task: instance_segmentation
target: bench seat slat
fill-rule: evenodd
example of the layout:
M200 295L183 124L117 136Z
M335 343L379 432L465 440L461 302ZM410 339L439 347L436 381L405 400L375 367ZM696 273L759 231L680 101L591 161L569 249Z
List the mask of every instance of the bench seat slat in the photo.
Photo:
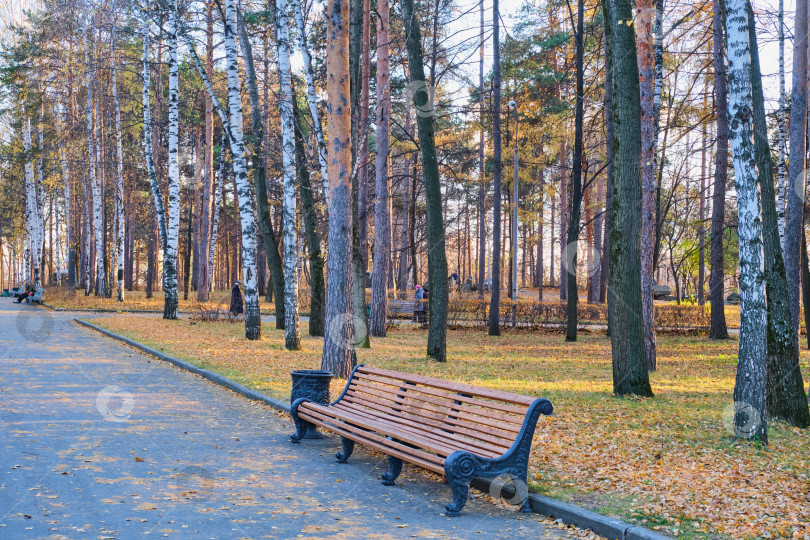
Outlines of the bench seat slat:
M476 453L488 457L496 457L503 454L510 447L499 444L491 444L470 438L463 438L454 433L445 432L434 426L430 427L404 418L397 417L397 424L405 432L428 437L438 441L443 441L454 446L457 450L471 448ZM334 407L348 410L367 417L385 419L380 416L381 412L358 407L351 403L347 403L342 405L335 405ZM500 447L500 452L493 450L493 446Z
M419 405L420 409L437 414L443 418L447 416L447 411L453 409L453 415L461 419L472 420L477 428L482 423L490 428L511 432L512 435L503 435L514 439L514 435L519 432L522 425L522 417L510 416L482 408L470 406L464 403L458 404L448 398L443 399L437 398L430 394L424 394L421 387L405 386L404 392L400 388L382 387L376 384L361 380L355 380L350 383L349 390L358 392L362 394L370 394L380 397L392 399L399 402L408 399L412 402L417 401L435 405L442 408L438 409L427 405ZM484 431L489 432L488 428Z
M419 391L429 395L482 407L516 415L525 415L528 406L518 406L506 404L502 402L490 401L472 396L468 393L466 395L457 390L443 388L432 386L418 386ZM403 384L410 383L411 385L422 384L417 382L407 380L403 378L399 379L378 376L374 374L364 374L359 380L366 380L375 382L380 384L401 387ZM359 379L356 376L353 382Z
M359 366L358 372L376 375L396 380L403 380L431 387L454 391L474 396L502 401L523 406L523 414L526 408L534 401L534 398L508 392L479 387L467 384L451 382L440 379L419 375L408 374L377 368L366 366ZM520 413L520 409L514 412Z
M508 448L516 438L516 433L499 429L493 426L482 425L473 421L466 421L461 413L449 410L443 414L430 415L421 408L411 403L405 403L392 397L380 397L371 398L365 393L350 389L344 399L357 404L377 409L384 413L397 416L401 418L408 418L420 423L423 423L490 442L503 445ZM448 414L453 414L456 418L450 418Z
M432 453L446 457L457 449L446 444L433 441L421 436L415 435L408 437L402 436L400 426L394 423L364 418L356 414L342 410L338 410L334 407L319 405L308 402L299 407L299 416L307 419L306 412L316 412L332 418L336 421L341 421L359 427L371 430L379 434L397 439L405 440L410 443ZM302 415L302 407L304 412Z
M300 407L301 417L311 422L324 427L338 434L404 460L415 464L437 473L444 475L444 457L428 453L422 450L412 448L397 441L385 438L373 431L369 431L350 424L336 422L330 417L312 409L306 410Z

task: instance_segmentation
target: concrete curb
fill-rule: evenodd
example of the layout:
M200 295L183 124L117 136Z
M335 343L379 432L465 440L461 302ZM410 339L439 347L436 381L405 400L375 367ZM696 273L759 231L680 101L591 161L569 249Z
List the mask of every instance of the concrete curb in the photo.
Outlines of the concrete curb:
M565 523L584 529L589 529L600 536L613 540L666 540L670 538L640 526L636 526L577 506L535 493L529 493L530 507L536 513L560 519ZM206 378L235 392L249 399L261 402L279 410L289 413L290 408L289 404L249 389L223 376L195 366L184 361L167 355L133 340L109 331L81 319L74 318L74 322L132 346L149 355L168 362ZM491 493L491 480L475 478L470 485L484 493ZM508 498L514 496L514 489L509 486L498 486L498 492Z
M182 360L172 357L128 338L114 333L83 320L74 317L76 323L99 332L107 336L125 343L140 350L149 355L171 363L181 368L201 376L215 383L223 386L249 399L261 402L275 408L289 413L289 404L280 401L250 389L223 376L202 368L200 368Z

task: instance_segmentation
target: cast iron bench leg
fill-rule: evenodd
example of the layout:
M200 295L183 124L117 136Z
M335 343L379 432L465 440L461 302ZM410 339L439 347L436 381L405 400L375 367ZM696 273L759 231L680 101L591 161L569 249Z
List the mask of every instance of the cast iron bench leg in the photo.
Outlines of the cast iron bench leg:
M445 476L451 488L453 495L453 502L446 505L446 516L457 516L468 500L469 484L475 476L479 466L477 461L474 455L465 451L456 451L447 458L444 465L445 472Z
M395 485L396 478L400 475L402 468L403 463L402 459L391 456L388 456L389 472L385 472L381 474L382 484L386 486L390 486Z
M334 455L339 463L347 463L348 458L350 457L353 452L355 443L353 440L341 436L341 439L343 450L342 452L338 452Z

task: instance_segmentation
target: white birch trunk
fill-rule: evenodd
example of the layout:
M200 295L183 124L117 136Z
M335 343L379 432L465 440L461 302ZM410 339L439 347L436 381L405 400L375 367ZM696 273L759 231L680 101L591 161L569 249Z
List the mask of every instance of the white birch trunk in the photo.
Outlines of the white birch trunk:
M34 281L37 288L42 287L42 274L45 270L42 267L42 261L44 250L45 235L44 224L44 205L45 199L44 188L45 184L44 177L44 161L43 154L44 150L43 121L42 107L41 107L37 130L39 158L38 161L38 180L35 184L36 186L36 208L35 225L37 233L36 236L36 247L35 251L36 257L34 264Z
M243 281L246 337L251 340L261 339L261 323L257 284L256 251L256 228L251 188L248 178L244 144L242 132L243 120L236 41L236 11L235 0L225 0L225 34L226 64L230 118L230 140L242 232Z
M61 142L59 146L59 152L63 186L64 204L63 218L65 222L65 258L69 260L71 253L71 247L72 243L71 232L71 199L70 172L66 157L65 148L67 144L62 124L61 119L57 119L57 124L59 131L59 138ZM66 266L70 269L70 260Z
M87 98L86 112L90 184L92 196L92 206L94 235L96 256L96 279L95 296L106 296L106 278L104 270L104 236L102 216L102 205L100 187L97 180L96 169L96 151L93 106L94 71L90 59L90 42L87 36L87 21L85 21L83 34L84 42L84 57L87 74L86 92Z
M285 315L285 347L289 350L299 350L301 345L298 310L298 275L296 271L297 257L296 192L295 141L293 127L293 102L291 76L288 11L287 0L276 0L277 39L280 92L281 96L279 101L282 133L283 180L283 202L282 211L283 225L284 293Z
M785 212L785 200L786 178L787 169L785 160L787 149L787 132L785 108L785 62L784 49L785 45L784 26L784 0L779 0L778 15L779 69L779 105L777 113L778 131L778 140L777 145L778 151L777 174L778 179L777 188L777 222L779 231L780 245L784 252Z
M31 124L30 119L26 114L25 121L25 125L23 129L23 145L26 156L24 168L26 205L25 209L26 223L26 246L24 276L26 282L31 280L32 262L32 258L35 266L38 270L38 259L35 247L37 243L37 226L36 222L38 217L36 197L36 190L33 161L31 159L32 146L31 135ZM34 272L38 275L38 271Z
M178 303L177 278L177 259L179 240L180 202L178 152L179 120L179 104L178 87L179 77L178 54L177 0L173 0L169 12L167 29L169 53L169 76L168 80L169 96L168 119L168 165L167 169L168 185L166 240L163 265L164 279L164 319L176 319Z
M152 139L152 126L150 96L150 87L151 83L149 59L150 34L148 17L144 17L143 34L143 53L142 57L143 71L143 85L142 98L144 122L144 150L149 180L157 215L161 246L165 247L167 240L165 213L160 185L157 179L153 156Z
M318 110L318 100L312 61L308 46L302 7L302 0L292 0L295 12L296 24L299 40L299 45L301 49L307 81L307 95L309 108L313 127L316 137L319 162L325 193L328 193L329 187L326 144L323 133L322 124Z
M208 282L209 290L212 286L213 280L213 269L215 249L218 233L218 221L220 200L223 187L225 172L225 154L227 139L224 129L223 131L221 145L219 172L217 187L214 192L211 221L212 221L210 239L208 259Z
M112 69L112 92L115 109L116 155L117 160L116 197L116 203L117 239L116 243L117 259L117 302L123 302L124 296L123 276L124 272L124 250L125 228L124 203L123 168L120 102L117 89L117 68L114 50L115 44L114 25L111 34L111 46L113 50Z
M728 71L730 134L737 194L741 306L741 324L737 373L734 393L735 409L735 433L739 438L767 440L767 430L765 416L766 350L766 316L764 287L762 230L753 133L753 107L749 34L746 0L726 0L726 26L729 66Z

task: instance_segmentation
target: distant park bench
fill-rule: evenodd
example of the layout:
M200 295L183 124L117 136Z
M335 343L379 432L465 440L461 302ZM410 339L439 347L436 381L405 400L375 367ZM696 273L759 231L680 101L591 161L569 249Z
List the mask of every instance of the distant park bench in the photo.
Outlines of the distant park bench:
M21 295L23 291L23 287L15 287L17 288L12 288L10 291L10 296L16 298L17 298Z
M27 296L25 299L28 304L33 304L31 303L38 302L41 306L42 302L42 296L45 291L43 288L37 288L35 291L33 296Z
M291 437L292 442L299 443L313 424L341 435L343 450L335 455L339 463L346 463L357 442L388 454L389 471L382 474L382 484L393 485L405 461L445 476L452 490L453 502L446 505L447 515L457 515L468 500L468 485L475 477L492 479L506 476L512 478L519 495L519 503L524 511L529 511L526 485L528 461L536 424L541 414L549 415L554 410L551 402L544 398L536 398L428 377L370 367L360 364L352 373L345 389L338 399L329 405L317 403L305 398L293 400L290 410L297 430Z
M413 318L416 302L412 300L401 300L393 299L388 301L388 318Z

